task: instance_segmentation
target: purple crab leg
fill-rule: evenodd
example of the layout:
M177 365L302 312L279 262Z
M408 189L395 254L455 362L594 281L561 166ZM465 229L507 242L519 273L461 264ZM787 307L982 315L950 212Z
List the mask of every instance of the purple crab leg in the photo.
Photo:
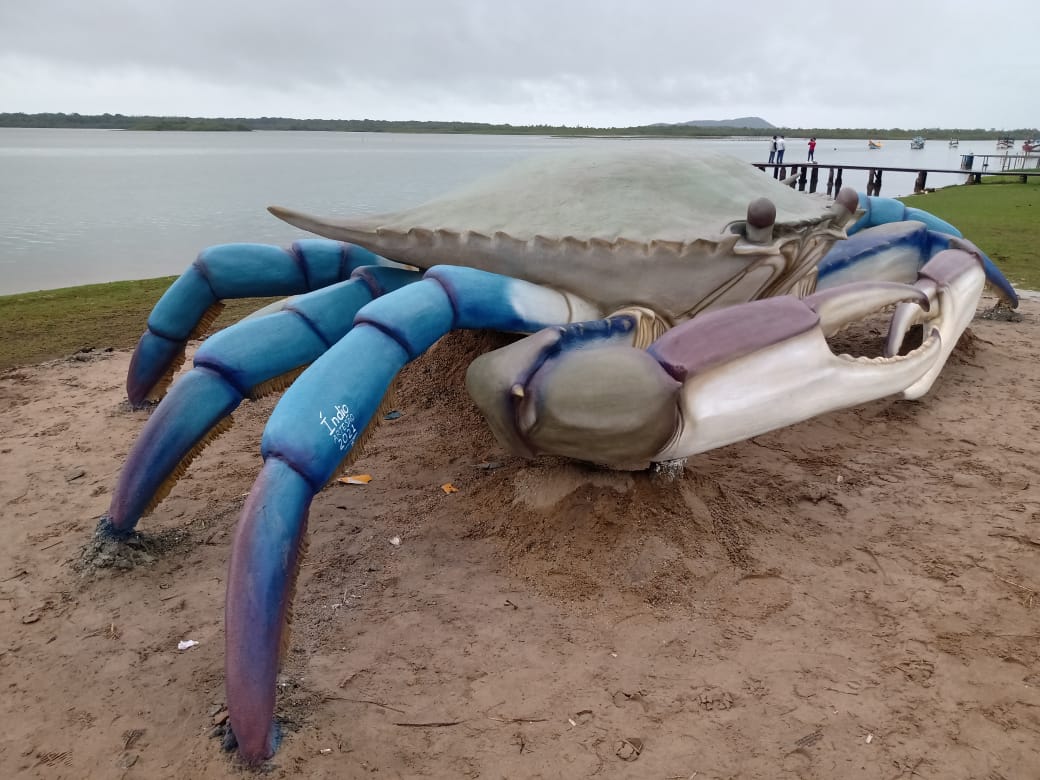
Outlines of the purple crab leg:
M923 256L922 264L943 249L964 247L978 256L983 266L987 283L994 287L1008 305L1014 308L1018 306L1018 296L1011 284L991 259L972 244L955 243L952 239L964 241L961 231L951 224L927 211L907 206L897 199L865 195L859 192L859 207L864 212L856 222L846 230L851 240L837 243L821 263L820 274L822 278L825 274L825 267L832 257L846 259L855 251L863 246L856 238L864 237L863 232L902 222L911 221L923 223L931 233L928 238L918 239L919 245L930 250ZM900 281L912 281L913 275Z
M131 532L140 518L164 498L188 464L209 441L231 423L226 419L245 397L262 395L267 388L275 390L290 382L296 372L312 362L349 330L358 311L373 299L419 279L420 273L399 268L367 266L356 269L350 279L294 299L276 313L244 320L208 338L196 352L193 368L176 382L151 415L132 448L115 487L109 509L102 517L99 528L109 536L122 537Z
M231 728L241 759L252 765L268 759L277 748L273 722L276 677L281 651L287 636L287 621L310 503L352 451L371 420L376 417L385 394L398 371L448 332L460 328L487 328L516 332L531 332L576 316L586 320L599 315L592 308L577 306L570 296L492 273L465 268L435 266L419 281L370 303L357 314L353 328L320 358L286 391L269 420L261 444L264 465L244 507L233 541L226 602L226 679Z
M161 397L182 360L187 341L205 331L220 311L220 301L227 298L286 296L310 292L347 279L356 268L372 265L391 265L387 261L360 247L324 239L304 239L293 243L289 249L269 245L240 243L215 246L202 251L188 270L177 279L158 301L148 319L147 329L140 339L132 358L126 384L129 401L136 408Z

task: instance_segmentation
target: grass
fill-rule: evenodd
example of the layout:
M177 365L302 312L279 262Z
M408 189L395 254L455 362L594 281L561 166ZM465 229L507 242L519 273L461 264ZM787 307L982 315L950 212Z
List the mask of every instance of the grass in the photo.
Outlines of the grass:
M174 277L152 279L83 286L0 297L0 370L66 356L84 349L132 349L143 331L150 310ZM996 177L975 186L956 186L901 199L908 204L931 212L955 225L993 259L1019 288L1040 289L1040 181L1023 184ZM215 324L216 328L225 327L270 299L245 299L230 302Z
M1005 177L984 177L981 185L945 187L934 192L900 198L907 205L926 210L956 226L997 264L1009 279L1019 288L1040 290L1040 184L1039 177L1030 177L1029 183L1023 184Z
M129 349L135 346L143 331L151 309L175 277L89 285L5 296L0 297L0 331L5 335L0 342L0 370L66 356L87 349ZM226 327L271 299L242 299L226 302L226 307L214 324L215 328Z

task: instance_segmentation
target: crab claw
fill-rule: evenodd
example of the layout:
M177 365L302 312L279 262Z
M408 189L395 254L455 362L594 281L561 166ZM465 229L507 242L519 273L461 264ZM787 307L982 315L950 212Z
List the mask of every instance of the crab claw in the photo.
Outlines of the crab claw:
M673 377L681 382L681 424L671 442L654 460L676 459L732 443L821 414L894 394L906 399L919 398L931 386L964 328L970 322L986 279L981 260L965 250L946 250L922 267L918 281L913 286L890 283L861 283L842 286L800 300L790 297L767 299L705 315L663 335L648 350ZM884 356L874 358L832 353L825 338L869 313L896 303L897 307L892 323L893 335ZM921 346L900 357L897 353L907 326L921 321L928 332Z
M467 387L501 444L515 453L530 457L540 454L560 455L619 468L643 468L669 439L676 426L679 383L667 375L648 353L625 345L631 342L632 317L621 315L605 320L547 329L476 359L467 372Z
M902 392L902 398L917 399L928 391L941 370L961 334L974 316L977 302L987 279L983 259L968 245L962 249L950 249L939 253L922 268L915 286L928 299L929 305L925 308L901 303L896 309L891 320L885 352L887 358L898 354L906 334L913 326L921 324L937 333L942 343L942 349L940 357L926 375Z
M710 314L668 332L648 350L683 387L681 394L681 424L674 439L654 460L672 460L733 443L831 411L896 393L920 379L937 359L940 346L937 338L930 338L913 354L898 358L859 358L833 354L825 339L826 330L839 329L844 317L838 316L825 325L810 303L787 296L764 300ZM858 309L858 292L848 292L845 301L836 289L826 303L827 314Z

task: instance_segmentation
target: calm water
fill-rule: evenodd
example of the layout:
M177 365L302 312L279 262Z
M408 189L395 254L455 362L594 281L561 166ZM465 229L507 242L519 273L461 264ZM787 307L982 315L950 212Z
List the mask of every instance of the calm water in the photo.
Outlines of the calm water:
M370 134L298 132L200 133L14 129L0 128L0 294L181 273L202 247L238 240L285 244L305 234L267 214L266 205L279 204L326 215L376 213L415 204L540 151L619 143L697 147L726 152L750 162L765 160L768 148L764 139L667 140L559 139L540 137ZM949 149L945 139L929 141L924 150L910 151L908 141L886 142L882 150L868 151L866 141L819 139L816 155L818 162L958 168L962 152L995 153L994 141L962 142L958 149ZM881 194L895 196L912 192L914 175L886 173ZM786 162L805 160L806 139L788 139ZM866 172L846 171L845 184L864 190ZM964 176L931 174L929 187L961 182Z

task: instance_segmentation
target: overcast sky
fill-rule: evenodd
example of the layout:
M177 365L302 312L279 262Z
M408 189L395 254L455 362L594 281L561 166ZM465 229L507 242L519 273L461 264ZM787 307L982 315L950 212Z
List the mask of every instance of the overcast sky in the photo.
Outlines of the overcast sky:
M773 0L287 0L0 0L0 111L106 113L208 116L268 116L485 121L494 123L615 126L752 116L786 127L950 127L1007 129L1040 126L1040 5L1034 0L937 0L852 2Z

